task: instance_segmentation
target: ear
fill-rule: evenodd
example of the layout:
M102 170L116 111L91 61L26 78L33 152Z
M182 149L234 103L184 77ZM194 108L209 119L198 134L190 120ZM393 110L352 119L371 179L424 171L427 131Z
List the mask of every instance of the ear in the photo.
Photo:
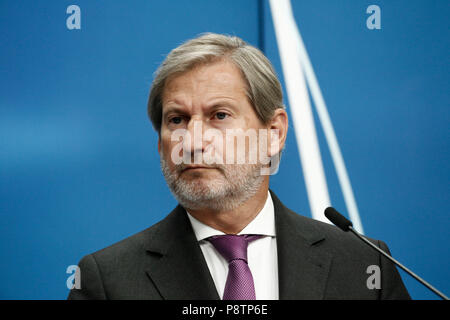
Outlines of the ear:
M271 157L279 153L283 148L287 137L288 125L288 116L286 111L281 108L277 108L275 111L271 121L269 125L270 133L268 141L269 143L269 156Z

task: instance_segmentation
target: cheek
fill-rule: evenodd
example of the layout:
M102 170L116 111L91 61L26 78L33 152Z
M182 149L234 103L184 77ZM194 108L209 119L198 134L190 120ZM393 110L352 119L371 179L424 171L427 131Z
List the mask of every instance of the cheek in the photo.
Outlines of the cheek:
M159 151L160 157L163 157L166 161L171 158L170 157L171 151L173 147L174 142L171 141L171 139L170 135L165 134L161 134L160 146Z

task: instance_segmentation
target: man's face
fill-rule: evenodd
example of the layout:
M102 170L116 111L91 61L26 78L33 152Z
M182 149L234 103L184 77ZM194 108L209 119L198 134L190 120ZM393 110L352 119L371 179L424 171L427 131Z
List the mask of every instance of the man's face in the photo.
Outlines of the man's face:
M250 146L249 140L244 146L237 143L237 139L250 129L257 133L261 129L267 129L257 115L246 95L246 84L238 68L229 61L220 61L198 66L188 72L168 78L162 96L162 122L158 149L160 154L163 173L170 188L180 203L190 209L203 208L230 209L254 195L260 187L263 178L260 174L261 163L257 162L249 163L249 154L258 152L258 145ZM239 154L245 155L238 164ZM229 163L230 157L235 157L233 163ZM236 139L231 148L229 142ZM230 136L229 132L234 132L235 136Z

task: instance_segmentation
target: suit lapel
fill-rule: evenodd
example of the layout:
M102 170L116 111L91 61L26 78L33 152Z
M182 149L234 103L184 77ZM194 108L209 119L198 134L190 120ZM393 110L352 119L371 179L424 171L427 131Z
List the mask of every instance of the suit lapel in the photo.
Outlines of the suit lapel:
M210 274L209 270L189 221L184 210L181 206L177 206L168 217L158 224L146 248L149 259L148 267L146 272L163 298L173 300L180 300L189 299L200 300L219 299L214 283Z
M320 249L320 243L324 240L324 236L317 231L311 223L310 219L301 216L293 212L284 206L272 191L271 193L274 204L277 239L278 262L279 284L279 299L309 299L314 300L323 299L327 279L331 263L332 256L328 253Z
M148 258L146 273L164 299L177 300L199 300L220 299L211 276L209 270L184 209L178 205L164 220L153 227L146 247ZM277 240L279 287L279 300L292 299L308 299L315 300L324 298L326 282L331 265L332 255L320 249L320 244L325 238L315 228L310 219L297 214L285 207L271 190L271 195L274 203Z

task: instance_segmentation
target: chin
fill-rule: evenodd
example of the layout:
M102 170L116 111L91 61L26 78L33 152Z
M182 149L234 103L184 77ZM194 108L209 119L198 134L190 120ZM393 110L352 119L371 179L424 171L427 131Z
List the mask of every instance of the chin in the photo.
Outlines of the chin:
M222 179L213 179L202 177L197 178L193 179L186 180L188 179L179 179L184 181L179 181L184 185L184 189L189 190L189 194L190 193L198 195L202 195L212 197L214 193L214 195L218 195L223 193L223 187L225 183Z

